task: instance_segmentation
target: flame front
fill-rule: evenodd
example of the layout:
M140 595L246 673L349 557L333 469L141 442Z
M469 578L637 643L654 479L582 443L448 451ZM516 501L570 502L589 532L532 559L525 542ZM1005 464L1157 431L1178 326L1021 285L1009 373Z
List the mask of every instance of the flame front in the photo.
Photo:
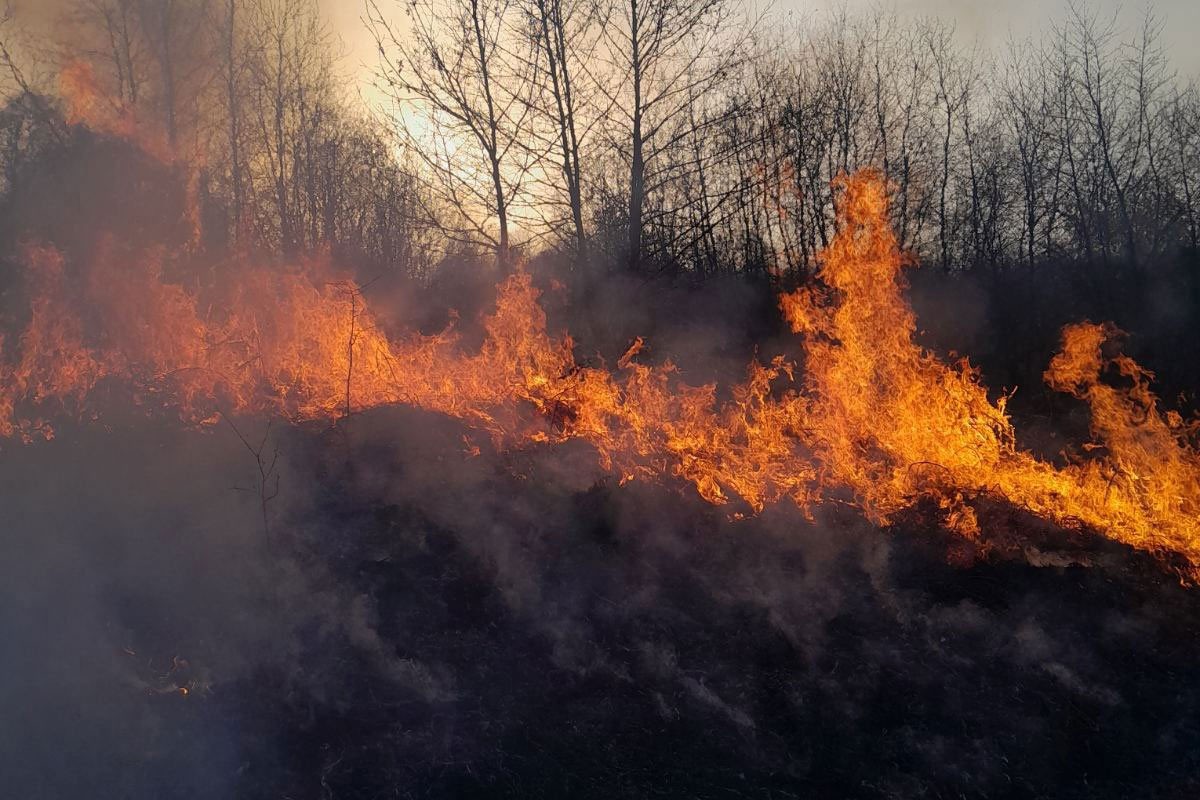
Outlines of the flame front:
M798 379L784 358L750 364L746 380L718 403L716 385L689 386L671 363L651 367L638 361L640 339L612 369L580 365L571 338L551 336L531 278L520 272L501 284L481 347L468 353L452 326L437 334L387 337L356 286L319 259L292 270L246 269L229 285L193 289L165 279L162 252L124 258L113 245L104 246L68 280L66 259L50 247L28 247L24 259L29 308L20 337L0 345L0 435L31 439L53 435L47 419L61 413L91 419L116 392L143 406L169 409L188 424L210 424L222 413L282 415L296 421L327 419L385 404L407 404L461 419L506 447L580 439L595 448L601 466L623 480L677 476L715 505L737 501L753 512L786 499L807 510L826 496L849 493L868 518L884 524L923 496L937 501L950 528L970 537L979 532L973 502L982 495L1005 500L1063 526L1085 526L1128 545L1181 559L1188 578L1200 580L1200 462L1195 443L1196 425L1158 409L1148 373L1127 357L1103 355L1110 330L1092 324L1070 325L1045 377L1049 385L1090 404L1094 440L1088 458L1059 467L1020 449L1002 396L993 401L969 363L947 364L915 343L916 317L902 296L903 254L887 222L887 187L877 174L866 172L842 180L838 234L822 256L821 289L806 288L780 298L785 317L804 341L804 375ZM1118 389L1101 380L1111 369L1132 386Z
M922 494L934 497L947 512L949 524L969 536L978 532L971 497L991 494L1064 526L1083 525L1136 548L1181 556L1193 580L1200 574L1200 460L1195 443L1196 424L1186 425L1177 413L1162 415L1148 383L1151 375L1125 356L1104 360L1105 328L1085 322L1065 328L1062 347L1045 374L1047 385L1085 400L1091 409L1094 457L1059 469L1018 448L1003 396L993 403L970 364L947 365L914 343L915 315L902 298L899 272L904 260L888 222L886 185L876 174L866 173L843 180L838 234L824 254L820 276L830 293L803 290L782 298L782 308L794 331L805 335L811 440L825 487L845 486L855 493L866 514L883 523ZM1117 389L1101 382L1101 373L1110 365L1133 384L1131 389Z

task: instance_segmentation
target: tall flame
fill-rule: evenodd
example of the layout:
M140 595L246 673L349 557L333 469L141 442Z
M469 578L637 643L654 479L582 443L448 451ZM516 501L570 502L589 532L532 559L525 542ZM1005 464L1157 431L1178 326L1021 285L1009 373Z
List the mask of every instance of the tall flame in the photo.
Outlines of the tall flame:
M452 416L491 435L500 447L579 439L595 447L600 465L623 480L675 476L715 505L735 502L752 512L786 499L807 510L824 496L849 493L866 516L883 524L924 496L936 500L949 527L969 537L979 532L973 504L981 495L1006 500L1063 526L1085 526L1136 548L1176 556L1190 579L1200 579L1200 462L1195 443L1196 425L1161 410L1149 387L1151 375L1126 357L1103 355L1110 330L1092 324L1070 325L1045 377L1049 385L1090 404L1094 439L1087 458L1059 467L1020 449L1002 397L993 400L969 363L947 364L915 343L916 318L902 295L903 254L887 222L887 186L876 173L864 172L840 181L839 232L821 258L820 284L781 297L782 313L804 342L804 374L797 382L793 365L782 358L749 365L747 378L718 403L716 385L688 385L674 364L641 364L639 339L613 368L580 365L570 336L553 337L529 276L518 272L499 286L495 311L483 320L483 345L469 352L452 326L437 334L387 337L355 284L319 259L289 270L246 269L228 286L191 289L164 279L162 252L123 259L114 245L100 246L88 265L75 265L81 279L67 280L64 258L50 247L29 247L24 258L30 313L19 338L0 345L0 435L28 440L53 434L46 418L65 413L89 419L102 411L101 398L122 392L142 406L168 408L189 424L211 424L221 413L276 414L298 421L329 419L380 405L403 403ZM1131 387L1118 389L1103 380L1112 369Z
M805 334L807 389L811 397L809 428L825 486L849 486L869 515L882 522L920 495L934 496L947 511L951 525L970 535L978 530L969 497L984 494L997 496L1062 525L1083 525L1136 548L1181 556L1193 578L1200 576L1200 461L1195 442L1196 424L1186 425L1177 413L1162 414L1149 387L1150 374L1124 355L1108 361L1101 355L1107 329L1089 323L1065 328L1062 348L1044 375L1049 386L1087 401L1092 412L1093 458L1058 469L1020 449L1002 396L993 403L970 364L947 365L914 343L915 316L902 298L899 272L904 260L888 223L886 185L869 171L843 180L838 234L823 256L820 277L830 292L802 290L782 298L781 306L794 331ZM1111 365L1133 385L1121 390L1101 382L1102 372Z

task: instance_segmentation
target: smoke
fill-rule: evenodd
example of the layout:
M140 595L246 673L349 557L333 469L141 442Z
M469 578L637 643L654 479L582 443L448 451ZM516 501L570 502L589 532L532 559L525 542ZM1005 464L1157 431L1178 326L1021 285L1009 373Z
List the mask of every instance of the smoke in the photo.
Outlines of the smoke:
M135 793L152 791L166 776L147 769L149 784L139 786L136 765L150 765L169 747L174 757L169 771L213 797L221 793L236 756L219 748L220 734L206 735L194 758L160 737L169 736L181 745L196 736L206 720L166 707L184 698L158 693L174 685L167 673L176 657L195 659L201 646L220 651L198 659L204 683L233 677L254 654L245 647L270 641L250 629L228 630L224 626L255 605L251 587L261 584L260 558L246 559L254 550L236 500L215 488L232 477L218 458L204 451L205 442L129 434L115 451L104 437L76 443L68 441L26 451L6 447L3 457L6 553L3 572L4 683L3 770L14 791L33 797L91 793L98 784ZM214 675L206 664L221 663Z
M0 581L4 721L0 728L3 771L11 792L32 797L86 796L233 796L244 756L238 747L238 720L224 713L243 685L266 679L283 697L296 691L331 703L344 702L336 672L341 665L326 648L345 647L375 676L424 700L434 700L443 689L419 664L396 658L376 636L365 599L332 581L318 565L306 565L266 543L258 508L254 461L231 431L187 435L150 425L107 432L79 430L41 447L6 446L0 456L0 482L4 487L4 565ZM285 470L270 514L286 515L299 487Z
M494 452L449 418L386 407L337 424L295 428L237 419L246 440L280 452L278 496L269 501L265 534L255 459L228 425L194 433L151 422L65 429L55 441L0 451L6 549L0 591L4 720L0 735L7 786L22 796L230 797L288 793L300 797L370 794L640 795L662 790L700 797L716 788L753 794L809 790L833 796L895 797L919 792L1075 796L1174 794L1194 787L1200 696L1192 680L1200 661L1190 632L1196 599L1128 552L1107 567L1031 566L1022 558L962 559L956 542L915 518L884 533L832 505L810 520L785 504L743 521L701 501L683 485L612 484L583 445Z
M389 406L345 420L294 427L238 418L200 433L149 418L59 429L56 440L26 447L0 442L3 561L0 567L0 772L13 796L43 797L674 796L1181 796L1198 789L1197 600L1141 555L1093 541L1083 556L1055 557L1055 531L1009 508L1006 525L1019 544L963 542L933 526L919 508L884 531L833 501L806 516L788 502L745 520L702 501L681 481L617 483L582 442L499 451L464 425L436 414ZM552 327L583 331L580 350L613 360L640 334L651 340L650 360L676 359L690 382L738 380L753 351L782 352L773 296L760 285L659 286L616 277L599 289L578 320L551 299ZM69 253L91 253L98 230L124 220L133 239L146 218L104 204L113 182L103 177L83 204L100 217L53 221L63 190L57 183L23 213ZM959 346L984 339L982 297L968 289L952 296L963 315L921 316ZM176 199L153 204L169 241L182 214ZM463 288L450 281L440 290L462 308ZM947 294L929 290L923 305L947 307ZM251 451L261 441L269 471Z

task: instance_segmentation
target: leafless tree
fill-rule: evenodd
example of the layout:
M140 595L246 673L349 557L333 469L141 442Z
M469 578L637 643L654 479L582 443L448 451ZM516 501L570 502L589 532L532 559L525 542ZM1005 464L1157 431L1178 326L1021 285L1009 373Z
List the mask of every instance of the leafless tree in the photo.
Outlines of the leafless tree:
M662 163L695 132L693 124L715 125L717 121L712 115L696 116L690 112L697 99L720 91L745 57L744 45L753 30L730 0L617 0L609 5L603 28L607 66L611 71L601 82L619 120L614 146L628 167L626 262L636 267L642 256L646 203L654 192L670 183L672 168Z
M468 228L457 234L469 241L480 239L492 245L502 270L510 263L512 213L530 169L530 161L520 143L531 108L529 97L532 76L524 73L525 65L538 63L527 56L514 57L511 50L523 40L511 31L517 14L510 0L418 0L408 7L408 32L399 33L375 0L368 0L368 18L381 53L379 79L395 101L403 137L434 177L440 197Z
M605 116L606 107L595 108L599 100L587 66L595 57L601 37L596 4L583 0L528 0L526 10L529 17L528 30L533 45L530 49L541 68L529 68L529 74L540 76L540 84L530 98L539 118L526 126L527 142L536 154L548 153L556 166L547 169L546 183L553 189L559 185L565 196L565 215L575 263L585 270L589 259L587 226L585 221L583 153L586 141L597 121ZM548 227L552 230L560 227L552 214ZM561 183L548 179L556 173ZM540 130L539 121L545 123L545 134ZM583 110L590 106L590 115Z

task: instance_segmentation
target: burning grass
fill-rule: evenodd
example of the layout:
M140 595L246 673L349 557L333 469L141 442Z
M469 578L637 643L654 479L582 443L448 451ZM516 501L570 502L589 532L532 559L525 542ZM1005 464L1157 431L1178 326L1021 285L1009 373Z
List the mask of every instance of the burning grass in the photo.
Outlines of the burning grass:
M520 271L498 286L495 310L483 319L484 340L478 349L465 349L453 325L438 333L388 336L354 282L320 259L289 270L246 268L224 284L192 288L163 278L165 253L130 253L110 243L83 264L70 264L51 246L28 246L23 259L29 310L21 332L4 343L0 375L0 435L28 440L52 436L55 415L95 418L101 413L100 388L116 385L129 402L174 413L188 425L209 425L225 414L281 415L295 421L331 420L382 405L404 404L454 417L489 435L501 449L578 440L593 446L601 466L622 482L679 477L708 502L756 511L786 500L807 512L826 497L847 495L870 521L886 524L919 503L932 504L942 525L970 540L980 537L979 507L999 499L1059 527L1083 527L1167 560L1188 580L1200 579L1200 467L1195 424L1159 409L1148 372L1126 357L1106 351L1113 331L1088 323L1069 326L1045 376L1048 386L1084 401L1091 409L1093 438L1085 458L1060 467L1019 448L1004 396L993 399L970 363L949 364L915 343L916 317L904 299L901 270L907 261L887 223L887 187L873 172L842 179L838 234L823 255L819 283L780 297L784 317L803 339L804 373L782 357L750 363L746 379L719 402L716 385L690 385L670 361L652 367L639 361L640 339L613 367L579 363L570 336L552 336L531 277Z

